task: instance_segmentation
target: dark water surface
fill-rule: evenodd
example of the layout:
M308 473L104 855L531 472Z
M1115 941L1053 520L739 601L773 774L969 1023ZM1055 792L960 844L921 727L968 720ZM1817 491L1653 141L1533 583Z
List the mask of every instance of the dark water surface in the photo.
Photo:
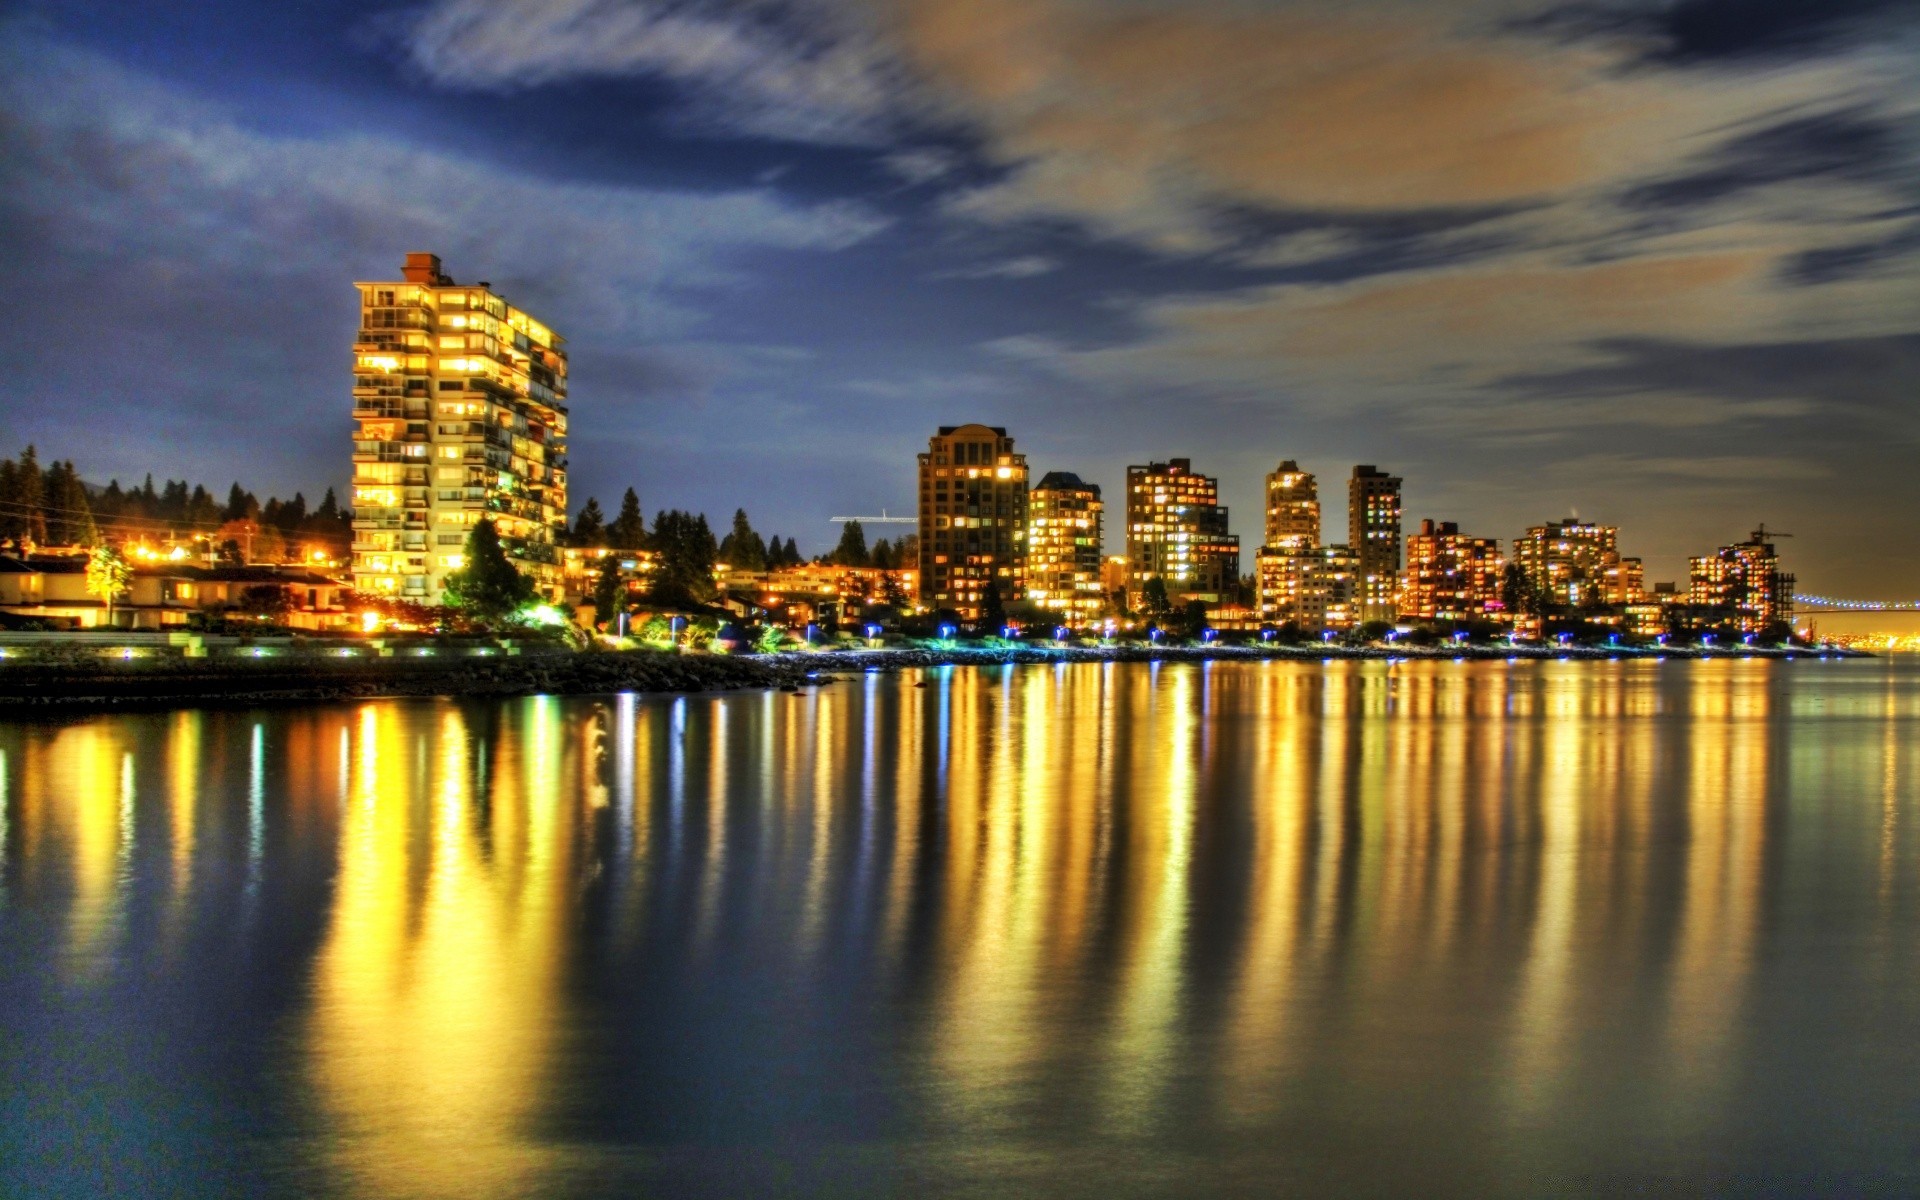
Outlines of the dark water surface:
M0 1190L5 1196L1254 1195L1920 1194L1920 662L1082 665L870 675L805 694L433 701L106 716L0 730Z

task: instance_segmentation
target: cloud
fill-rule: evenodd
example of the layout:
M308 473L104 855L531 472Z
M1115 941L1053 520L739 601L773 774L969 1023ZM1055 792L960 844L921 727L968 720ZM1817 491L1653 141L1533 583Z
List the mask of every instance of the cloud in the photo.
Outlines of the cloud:
M1920 8L1910 0L1631 0L1627 2L1567 4L1527 16L1522 25L1579 36L1630 37L1640 41L1646 61L1689 66L1798 57L1842 50L1910 28Z
M778 4L711 0L438 0L404 26L406 46L414 64L442 85L487 89L523 88L578 78L629 77L659 79L682 88L694 103L690 118L699 124L765 137L800 142L876 144L896 122L902 86L890 61L843 8L825 3Z
M0 64L0 288L40 298L8 321L6 343L24 426L108 395L126 435L110 450L136 461L160 444L220 447L293 470L311 470L311 447L339 435L344 365L357 303L351 280L392 277L407 250L436 250L460 279L482 276L575 341L575 377L608 391L682 387L693 376L674 346L702 331L715 296L734 291L760 255L840 251L876 234L888 221L850 202L800 204L763 190L695 192L567 182L503 169L383 135L274 136L249 128L227 111L55 42L13 38ZM647 346L645 362L605 350Z
M947 177L960 166L960 156L950 151L935 147L915 147L887 155L881 160L884 167L909 185L925 184Z
M1060 269L1061 263L1055 259L1038 255L1029 255L982 263L977 265L937 273L935 278L985 280L1022 280L1050 273Z

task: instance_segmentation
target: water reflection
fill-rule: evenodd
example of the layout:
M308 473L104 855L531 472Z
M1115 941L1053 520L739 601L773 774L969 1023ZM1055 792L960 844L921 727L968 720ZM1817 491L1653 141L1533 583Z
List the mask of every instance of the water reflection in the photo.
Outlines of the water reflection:
M1042 667L870 676L798 694L419 703L96 718L61 727L0 727L0 961L12 1038L0 1072L8 1111L46 1128L0 1143L0 1191L90 1177L59 1145L85 1130L52 1098L77 1085L164 1129L139 1154L180 1157L197 1130L225 1130L227 1176L240 1190L375 1196L588 1194L650 1184L685 1192L886 1190L923 1176L1087 1193L1260 1182L1467 1194L1528 1194L1544 1179L1733 1184L1727 1163L1821 1157L1803 1109L1920 1113L1915 1075L1876 1058L1918 1018L1914 804L1920 677L1911 664L1728 664L1295 664ZM1854 1133L1850 1145L1888 1179L1913 1166L1911 1146ZM134 1036L117 1050L89 1039L100 1021ZM155 1053L197 1065L176 1078L148 1059ZM1658 1133L1628 1164L1621 1145Z

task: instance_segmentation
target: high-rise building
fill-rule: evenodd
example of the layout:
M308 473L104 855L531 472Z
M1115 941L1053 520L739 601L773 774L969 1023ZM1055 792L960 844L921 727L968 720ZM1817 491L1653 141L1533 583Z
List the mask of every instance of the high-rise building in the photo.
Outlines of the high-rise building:
M1474 537L1460 533L1456 523L1423 520L1419 532L1408 536L1406 562L1399 591L1399 614L1402 619L1425 621L1464 621L1498 617L1504 611L1501 595L1504 562L1498 539Z
M1284 460L1266 479L1265 547L1272 549L1313 549L1321 543L1321 514L1315 475L1300 470L1295 460Z
M996 585L1003 604L1023 599L1026 584L1028 508L1027 465L1004 428L972 424L941 427L919 458L919 541L921 599L929 608L954 610L966 621L980 619L990 582Z
M1130 607L1141 608L1144 587L1151 578L1162 578L1170 602L1177 604L1193 600L1216 604L1230 598L1238 582L1239 539L1228 532L1228 509L1219 504L1217 480L1191 471L1190 459L1177 459L1128 467L1127 532Z
M1769 533L1762 524L1745 542L1721 547L1714 555L1691 558L1688 603L1698 617L1735 623L1743 633L1772 633L1789 627L1793 621L1795 576L1781 571L1779 558L1770 538L1784 535Z
M1641 560L1618 555L1618 528L1571 519L1531 527L1525 536L1515 540L1513 560L1527 577L1535 592L1550 604L1580 609L1601 606L1622 606L1640 602L1644 575Z
M1099 486L1083 482L1076 474L1055 471L1047 474L1031 489L1028 499L1029 527L1027 541L1027 598L1041 607L1060 613L1066 625L1082 626L1098 618L1105 606L1101 567L1103 505Z
M1314 566L1305 578L1302 611L1306 619L1301 622L1302 629L1343 630L1354 628L1360 623L1358 600L1359 558L1347 545L1322 546L1314 555Z
M355 347L354 533L352 573L356 589L433 602L441 600L447 575L463 565L464 546L473 525L492 518L510 559L549 597L559 598L563 575L556 547L566 519L567 361L563 338L492 291L489 284L456 285L433 254L409 253L399 281L358 283L363 313Z
M1284 460L1266 479L1265 542L1256 555L1257 605L1261 621L1271 624L1318 628L1325 615L1307 602L1314 576L1321 570L1320 539L1320 509L1315 476L1301 470L1294 460Z
M1373 465L1356 465L1350 479L1349 502L1349 541L1357 562L1357 601L1360 621L1392 621L1397 615L1396 595L1400 564L1401 512L1401 479L1380 471Z

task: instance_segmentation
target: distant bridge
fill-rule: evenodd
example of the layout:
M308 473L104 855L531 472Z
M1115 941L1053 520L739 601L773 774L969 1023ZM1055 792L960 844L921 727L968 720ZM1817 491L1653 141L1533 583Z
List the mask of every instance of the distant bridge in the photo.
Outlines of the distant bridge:
M1848 613L1857 612L1920 612L1920 600L1901 601L1854 600L1797 593L1795 599L1796 614Z

